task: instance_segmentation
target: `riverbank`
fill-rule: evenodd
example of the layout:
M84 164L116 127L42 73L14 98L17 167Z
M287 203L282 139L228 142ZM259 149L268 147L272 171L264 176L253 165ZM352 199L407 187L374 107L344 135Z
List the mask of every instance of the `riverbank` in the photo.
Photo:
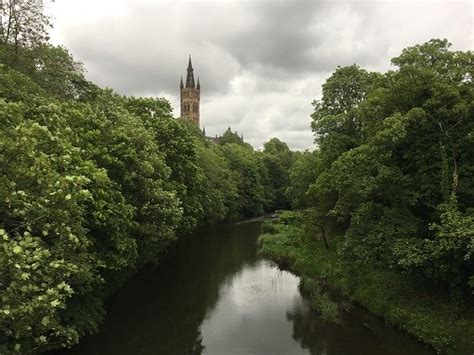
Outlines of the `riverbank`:
M402 275L390 270L379 269L368 265L348 265L341 262L337 253L341 238L335 237L331 240L330 249L326 249L324 242L306 237L297 213L283 213L279 220L269 221L263 227L259 242L261 253L283 267L288 268L300 276L311 285L318 284L343 295L345 299L363 306L372 313L383 318L386 322L404 330L435 349L438 353L449 354L472 354L474 350L474 311L467 306L464 310L451 305L447 299L441 295L433 294L425 285L415 284L406 275ZM330 318L335 311L334 303L318 291L312 293L314 307L323 306L327 310L321 310L322 315Z

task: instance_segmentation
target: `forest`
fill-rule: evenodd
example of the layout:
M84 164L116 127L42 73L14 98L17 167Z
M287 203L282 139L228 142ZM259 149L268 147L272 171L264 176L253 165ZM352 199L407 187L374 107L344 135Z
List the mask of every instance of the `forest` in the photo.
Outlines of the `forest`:
M103 302L129 275L148 263L158 263L168 246L180 236L186 235L202 225L260 215L267 211L289 207L283 194L293 156L286 144L275 138L267 142L262 152L258 152L228 128L216 144L205 138L199 128L187 121L173 118L170 104L165 99L124 97L109 89L102 89L85 79L83 66L75 61L67 49L49 44L46 40L48 18L29 7L31 25L17 23L13 12L10 17L12 32L7 36L4 30L0 51L0 219L1 225L0 272L0 353L35 353L76 344L80 336L97 329L104 315Z
M170 103L166 99L124 96L86 80L85 69L66 48L48 43L49 20L34 3L3 1L1 10L7 20L1 24L0 49L0 353L39 353L76 344L83 335L97 331L105 315L104 301L145 264L159 263L170 244L205 225L262 215L267 212L293 209L276 223L266 225L262 239L263 252L281 262L311 276L330 280L351 298L442 351L472 343L468 338L460 342L453 332L463 327L462 336L474 336L473 293L474 287L474 53L451 50L448 40L436 40L404 49L391 63L397 68L384 73L370 72L355 65L336 68L323 86L323 98L314 101L311 122L317 148L313 151L293 152L280 140L272 137L259 152L229 128L216 142L206 138L200 128L184 119L174 118ZM391 289L405 302L419 296L427 306L420 310L401 306L395 311L385 305L398 302L394 296L369 292L379 288ZM321 252L332 255L324 262Z

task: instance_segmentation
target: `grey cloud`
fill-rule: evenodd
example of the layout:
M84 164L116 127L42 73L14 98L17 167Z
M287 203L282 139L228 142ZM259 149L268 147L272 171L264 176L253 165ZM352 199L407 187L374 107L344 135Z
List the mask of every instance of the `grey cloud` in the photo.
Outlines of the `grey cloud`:
M358 64L371 70L387 70L391 56L398 55L403 48L436 37L447 37L461 50L472 48L474 42L472 6L466 2L447 3L442 1L406 2L355 1L244 1L212 2L140 0L102 0L98 3L114 6L120 3L125 9L122 13L111 15L105 5L97 5L92 15L76 16L69 7L95 6L93 0L84 0L80 2L71 2L55 15L58 20L57 31L61 33L63 42L79 60L84 62L88 70L88 78L103 86L111 87L123 94L154 96L163 95L170 99L176 110L180 75L185 75L188 54L192 52L195 74L200 76L202 87L201 120L209 135L220 134L230 125L256 147L261 147L264 141L272 137L283 139L294 149L310 148L314 143L309 126L312 100L320 96L322 83L338 65Z
M370 21L372 3L361 3L302 1L266 2L252 3L245 8L249 15L249 19L245 25L235 28L224 36L218 36L214 41L234 57L245 70L253 71L263 77L283 80L300 77L312 74L331 71L338 65L348 65L356 62L362 66L378 64L383 59L388 45L380 35L379 28ZM340 18L340 13L346 14L346 18Z
M229 81L243 70L253 72L262 78L261 83L273 80L294 80L312 73L328 72L340 64L351 64L355 60L363 65L380 60L379 47L359 46L358 52L346 45L340 48L330 35L332 27L331 17L339 8L364 13L362 8L316 1L253 2L232 3L156 3L139 1L129 3L125 19L109 17L96 21L72 26L68 38L69 46L89 68L90 75L102 84L127 94L147 92L171 92L177 88L180 76L185 74L188 52L193 54L196 75L201 76L203 85L209 94L229 92Z
M256 68L267 71L261 74L271 74L271 71L289 71L293 72L312 67L314 63L311 51L313 44L324 40L317 34L307 30L316 18L318 10L324 11L325 4L317 1L308 2L293 1L275 3L267 2L252 4L247 10L251 15L250 23L246 26L231 33L221 41L220 45L237 58L244 67Z
M163 3L154 4L150 3L130 2L125 19L108 17L92 22L72 24L68 34L68 47L85 63L90 75L102 85L112 87L121 93L134 94L145 92L174 92L179 86L179 77L186 74L188 54L192 52L196 76L200 75L208 93L223 92L228 90L229 79L239 71L239 64L228 54L212 44L205 41L193 41L194 24L198 28L197 18L193 18L189 10L181 11L181 4ZM182 23L174 15L181 12L190 18ZM210 4L199 4L199 12L205 13ZM204 39L207 34L202 34Z

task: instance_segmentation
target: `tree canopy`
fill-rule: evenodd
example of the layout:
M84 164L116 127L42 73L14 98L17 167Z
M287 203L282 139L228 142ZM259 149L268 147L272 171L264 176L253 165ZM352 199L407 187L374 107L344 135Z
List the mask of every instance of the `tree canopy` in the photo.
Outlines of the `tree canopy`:
M312 126L318 148L314 153L306 153L292 167L288 192L293 199L293 205L309 208L308 220L321 234L326 230L345 231L340 254L349 262L371 263L413 275L449 291L453 297L460 299L472 293L474 284L473 238L474 128L474 85L472 78L474 67L474 54L470 52L451 51L447 40L432 40L426 43L407 48L391 62L399 68L383 74L369 72L356 66L338 67L323 86L323 98L313 103Z

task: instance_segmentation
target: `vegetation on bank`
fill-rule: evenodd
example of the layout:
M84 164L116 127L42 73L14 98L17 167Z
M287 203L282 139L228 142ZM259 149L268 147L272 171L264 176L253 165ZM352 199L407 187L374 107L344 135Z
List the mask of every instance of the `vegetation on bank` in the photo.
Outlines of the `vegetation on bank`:
M317 238L320 242L304 240L300 236L303 232L294 226L273 237L264 237L264 250L278 260L291 260L291 265L305 273L327 277L334 285L375 313L411 332L440 351L461 352L474 351L473 313L474 289L474 52L452 51L447 40L432 40L426 43L407 48L391 62L398 68L384 73L369 72L355 65L337 68L323 86L323 97L313 103L312 126L319 149L300 155L290 170L290 183L286 193L293 207L302 211L297 227L302 226L305 235Z
M391 270L374 267L371 263L355 265L349 262L343 262L340 255L344 237L340 235L332 237L331 249L326 248L325 242L303 227L305 217L302 212L281 212L278 219L265 222L259 242L261 252L284 268L290 269L301 277L301 289L310 294L310 301L313 307L325 320L337 322L341 311L348 308L346 302L351 302L361 305L372 313L385 319L387 323L397 326L433 347L438 353L455 354L471 354L474 347L474 310L469 306L461 310L448 296L435 292L430 284L424 283L420 284L416 278Z
M148 263L158 263L167 247L180 236L191 232L203 224L256 215L288 204L280 186L288 180L288 170L294 156L286 144L275 138L266 143L263 152L258 152L229 130L218 145L209 141L197 127L185 120L173 118L170 103L163 99L120 96L112 90L100 88L86 79L82 65L76 62L65 48L52 46L47 41L48 20L42 13L38 1L2 1L3 19L0 40L0 338L0 353L39 353L49 349L68 347L78 342L80 337L97 329L104 316L103 301L133 271Z

